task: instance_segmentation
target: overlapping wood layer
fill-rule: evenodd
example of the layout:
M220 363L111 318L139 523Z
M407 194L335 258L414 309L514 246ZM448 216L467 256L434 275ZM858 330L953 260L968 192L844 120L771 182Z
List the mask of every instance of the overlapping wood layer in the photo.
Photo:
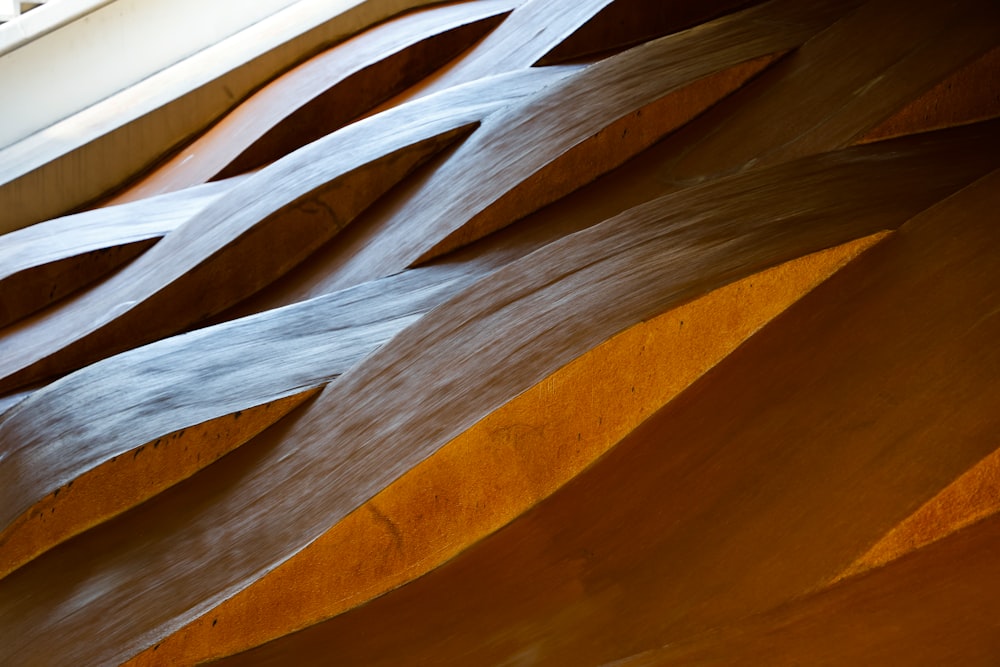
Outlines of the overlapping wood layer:
M997 95L1000 12L989 0L915 4L898 0L650 2L643 0L467 0L391 16L424 2L368 0L319 27L303 18L300 38L227 74L245 99L221 105L203 90L139 119L105 118L114 130L0 191L22 197L5 228L22 224L27 211L65 210L112 188L124 192L116 204L43 222L0 238L0 659L3 664L443 664L692 664L849 662L993 664L1000 656L994 621L998 414L1000 142ZM159 128L119 159L107 158L133 129L168 124L178 109L200 109L181 134L212 126L130 189L129 178L181 138ZM13 173L66 148L58 132L27 161L0 170ZM46 175L80 172L56 199Z

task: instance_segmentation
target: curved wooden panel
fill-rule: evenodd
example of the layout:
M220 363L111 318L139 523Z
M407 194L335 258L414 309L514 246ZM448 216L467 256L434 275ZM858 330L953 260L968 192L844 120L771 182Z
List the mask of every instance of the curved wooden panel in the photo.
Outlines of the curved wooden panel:
M131 87L0 152L0 206L6 215L0 220L0 230L9 231L66 213L101 197L120 186L121 181L150 167L172 148L200 132L275 75L295 65L309 55L402 12L430 4L430 0L364 0L346 5L318 0L302 0L282 12Z
M132 666L164 661L195 664L241 651L333 616L375 598L430 571L520 515L600 457L633 428L785 307L883 236L875 235L786 263L731 284L624 331L582 355L482 419L345 518L317 540L268 575L130 662ZM343 592L334 599L309 593L318 589ZM280 612L260 618L260 610L280 608Z
M244 173L267 164L342 127L393 94L428 74L492 29L513 6L510 1L478 0L422 10L387 22L322 53L273 81L230 112L217 124L145 178L108 203L120 203Z
M690 123L616 169L517 223L525 228L551 227L569 230L582 229L656 197L730 172L758 167L766 155L770 165L795 156L799 150L820 152L849 146L889 114L912 103L913 97L990 41L986 28L996 23L992 7L968 6L968 13L950 26L954 32L940 45L947 53L934 52L942 59L930 66L909 52L911 44L904 39L882 43L876 38L890 22L894 27L903 24L929 49L940 27L932 19L936 12L952 12L952 7L936 6L916 13L884 2L869 3L849 14L850 5L838 7L846 16L812 38L805 44ZM846 65L841 56L853 52L859 42L871 49L886 50L876 58ZM285 303L279 294L265 301L263 292L260 307L271 307ZM835 134L822 130L828 120L839 128ZM982 115L989 105L977 106L977 112ZM964 31L972 31L966 43L961 36ZM797 147L794 151L780 152L785 147ZM863 99L847 104L859 94Z
M709 21L723 14L755 4L760 4L761 0L713 0L709 2L662 2L655 0L617 0L606 5L594 16L542 56L534 65L543 66L607 55L612 52Z
M487 270L485 265L448 269L420 269L280 310L175 337L103 360L42 388L0 418L0 576L86 528L119 513L187 477L260 432L328 382L335 379L429 309ZM252 419L257 406L265 406L267 419ZM103 389L110 382L118 389L111 395ZM148 460L155 449L159 459Z
M1000 517L994 517L891 566L794 602L783 608L714 630L708 636L691 638L663 649L651 651L616 663L629 667L666 664L731 665L735 660L749 664L792 665L827 663L843 664L992 665L1000 653L1000 637L997 626L1000 574L995 550L1000 536Z
M867 3L808 42L780 66L691 125L663 146L664 155L674 151L667 176L678 183L696 182L708 175L769 164L852 143L969 60L996 45L995 27L1000 19L1000 7L988 0L961 0L955 3L926 3L913 12L911 3L900 0L879 0Z
M572 482L516 521L437 570L348 613L223 663L263 665L318 656L344 663L378 665L431 659L437 664L498 664L527 657L543 663L604 663L667 647L646 657L707 656L729 663L784 655L767 647L802 647L797 656L820 657L783 622L766 623L753 616L768 612L817 632L825 628L826 614L797 613L794 599L816 590L884 531L996 447L998 392L993 379L1000 360L994 341L1000 332L1000 319L981 314L998 307L996 254L1000 238L992 221L999 191L997 175L955 196L965 201L958 210L931 209L806 295ZM951 613L894 592L886 600L863 584L919 561L920 552L815 596L825 600L857 585L877 596L851 609L901 609L896 602L911 603L903 618L927 628ZM968 591L979 588L988 549L972 560L968 587L937 579L942 599L967 600L975 610L991 609ZM996 640L992 621L966 626L973 658ZM886 649L887 662L910 655L906 631ZM945 551L977 532L974 526L936 544ZM963 655L963 644L945 640L941 655ZM861 656L843 633L844 656ZM914 570L901 585L912 589L920 579ZM892 613L872 641L891 628ZM832 615L831 622L850 622L846 613Z
M1000 120L966 123L994 113L1000 6L988 0L912 4L897 0L769 0L707 22L743 3L628 0L473 0L399 17L329 51L332 41L421 1L363 0L321 27L343 7L303 0L283 15L277 36L264 33L214 91L242 98L307 54L322 54L271 85L153 179L214 177L278 158L243 180L56 220L0 241L0 302L32 308L95 279L98 283L0 331L0 504L0 664L340 664L651 664L859 660L988 662L996 647L987 557L997 509L999 390ZM29 208L57 203L148 163L150 145L215 122L222 108L207 91L175 97L232 64L191 72L195 60L154 77L168 106L136 123L120 123L151 108L140 85L0 157L10 174L115 126L120 129L9 189ZM284 155L419 79L357 121ZM54 174L69 175L65 191L45 202ZM922 573L935 579L923 598L908 592ZM28 292L19 287L32 272L47 276ZM231 41L211 51L223 61L233 56ZM970 605L954 614L924 602Z
M957 70L861 138L858 143L873 141L923 131L927 131L994 118L1000 115L1000 96L996 91L1000 90L1000 46L994 46L991 50Z
M0 388L8 390L174 332L196 322L253 293L299 262L353 219L364 208L421 162L470 131L489 103L476 102L432 115L434 108L402 108L403 114L384 114L315 143L247 179L187 222L122 272L60 308L24 321L0 339ZM381 127L384 140L362 146L357 138L369 136L372 126ZM421 124L400 131L398 121L420 111Z
M143 651L267 574L398 477L483 416L614 333L752 272L895 224L994 165L996 133L978 128L963 135L951 133L885 143L749 174L677 195L552 245L502 269L437 308L325 390L308 409L292 415L195 476L115 520L91 530L0 580L0 624L4 654L29 661L42 650L48 659L109 662ZM937 167L945 159L956 169L944 176ZM586 290L598 280L603 290ZM72 614L84 604L87 614Z
M0 236L0 328L22 318L88 285L133 259L161 238L213 202L234 185L236 181L225 181L102 211L90 211L51 220Z
M550 202L608 171L699 113L765 67L779 53L797 45L834 18L836 11L827 5L805 14L795 9L795 3L771 2L743 13L725 17L695 30L665 37L586 68L517 105L491 117L449 160L378 203L334 246L328 247L310 266L274 289L275 297L264 297L250 308L270 307L326 293L397 271L485 235Z

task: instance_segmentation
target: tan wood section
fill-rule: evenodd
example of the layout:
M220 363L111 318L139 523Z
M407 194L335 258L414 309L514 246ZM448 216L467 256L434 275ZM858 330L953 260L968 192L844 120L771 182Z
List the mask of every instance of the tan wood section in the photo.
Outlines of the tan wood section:
M995 1L829 0L459 0L364 0L343 4L301 0L269 20L0 153L0 230L28 226L0 237L0 664L263 665L997 664L1000 392L1000 122L997 118L1000 8Z

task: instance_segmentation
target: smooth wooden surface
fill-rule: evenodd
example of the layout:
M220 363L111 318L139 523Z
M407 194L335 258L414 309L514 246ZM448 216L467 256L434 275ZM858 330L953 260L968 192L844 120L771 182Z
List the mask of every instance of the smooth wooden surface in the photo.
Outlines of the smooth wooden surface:
M22 318L83 287L125 264L219 197L237 182L229 180L106 210L86 212L54 219L0 236L0 328Z
M993 5L967 6L965 14L959 13L946 41L935 38L942 26L932 19L940 13L956 11L951 5L922 6L918 13L896 4L877 1L858 8L841 7L845 15L741 89L681 129L612 172L523 220L525 226L556 225L566 228L584 228L665 193L727 173L757 167L766 156L770 165L806 151L832 150L850 145L908 104L926 87L931 87L952 68L958 68L972 54L997 41L988 29L997 22ZM907 39L880 39L886 23L915 36L928 48L935 43L949 48L932 67L916 58ZM854 54L859 43L879 56L849 55L852 60L845 64L844 54ZM909 130L918 131L927 127L912 124ZM840 129L836 132L825 131L828 124ZM267 305L283 303L276 299Z
M487 261L466 266L416 270L275 311L171 338L121 354L87 367L37 391L0 419L0 576L100 520L113 516L212 463L209 451L228 451L248 439L245 411L323 387L461 287L490 269ZM206 453L181 469L158 471L145 460L161 441L170 444L171 452L159 451L160 457L186 457L188 451ZM203 426L214 420L228 425L230 419L240 420L241 430L227 434ZM120 500L114 489L124 485L133 493ZM93 472L114 463L114 474ZM259 421L250 437L271 424ZM110 383L118 389L112 394L103 389ZM141 462L136 458L144 448L148 453Z
M192 664L242 651L351 609L431 571L517 517L595 461L636 426L785 307L883 237L887 231L806 256L744 278L630 328L601 343L486 416L343 519L314 542L254 584L128 663L135 666L163 662ZM342 591L337 597L314 595L317 590Z
M224 663L269 664L320 656L340 662L377 665L432 660L437 664L499 664L528 657L538 662L601 664L665 647L652 663L700 664L700 657L733 664L781 661L783 654L818 662L835 643L849 663L871 647L886 663L923 664L921 628L950 627L951 607L936 607L933 600L967 600L971 607L956 606L960 642L935 631L940 646L926 656L952 656L988 665L997 629L979 591L994 591L985 542L970 559L968 579L957 559L943 580L939 566L928 566L921 580L921 552L798 604L791 600L814 592L867 547L951 481L996 448L998 352L995 345L1000 319L981 315L997 308L997 173L914 220L804 297L573 481L506 528L434 572L338 618ZM816 605L843 598L839 590L857 601L829 618L840 640L813 644L799 632L818 639L828 621ZM950 548L976 532L975 526L938 543L937 553L961 554ZM916 568L899 580L893 574L908 563ZM924 584L941 597L921 599ZM879 623L861 632L865 617ZM856 645L850 639L851 628L862 633ZM780 619L767 624L759 613Z
M57 660L109 662L122 659L146 649L246 587L305 546L399 476L488 413L615 332L754 271L896 224L995 165L995 132L977 127L961 140L953 133L873 146L746 175L693 190L666 206L657 201L630 215L573 236L507 266L438 307L325 390L309 405L195 476L114 520L95 528L0 580L0 616L5 654L27 662L40 655ZM957 168L942 175L938 166L945 158ZM87 615L68 613L85 602ZM596 280L604 289L584 289Z
M173 148L198 134L263 84L317 52L397 14L432 3L427 0L374 0L332 5L324 0L302 0L286 11L145 80L0 152L0 232L10 231L66 213L103 196L127 179L150 167Z
M236 312L243 314L301 300L398 271L502 227L608 171L733 90L768 62L767 58L793 47L824 27L843 11L841 3L830 2L801 13L795 3L773 2L705 24L695 30L664 37L591 66L519 105L492 116L446 163L428 169L367 212L337 244L326 247L311 263Z
M514 6L511 2L483 0L448 4L411 13L379 25L316 56L261 89L229 113L222 120L135 185L111 199L110 203L121 203L251 171L269 163L342 127L396 92L428 75L495 27Z
M989 575L984 554L997 504L998 239L1000 120L927 134L926 129L990 116L1000 14L985 0L915 5L897 0L771 1L706 22L733 3L557 2L526 1L480 42L364 119L279 158L194 212L195 190L74 218L123 236L149 212L176 227L117 273L1 332L0 450L0 664L194 664L218 658L249 664L561 664L820 661L824 652L856 662L866 649L892 665L939 659L987 665L995 628L975 579ZM402 31L412 17L376 29L388 41L351 51L360 70L333 86L340 96L359 86L358 109L420 75L385 75L405 60L428 72L473 34ZM78 288L101 265L73 252L94 242L127 251L109 235L77 232L63 219L29 238L17 261L64 268L65 285ZM242 112L273 128L283 110L310 108L293 74L278 84L286 104L249 103ZM925 598L901 593L923 569L934 581ZM465 15L499 3L475 2L427 10ZM944 576L935 552L950 554L957 576ZM472 80L425 94L465 70ZM387 3L352 8L359 20ZM667 37L689 16L700 25ZM109 178L131 157L107 164ZM831 638L811 640L828 622Z
M348 127L302 149L251 176L169 235L125 270L79 296L7 329L0 340L0 386L5 390L75 368L121 350L173 333L221 310L268 284L346 226L358 213L421 162L465 134L491 109L561 75L559 71L517 73L502 80L476 83L439 96L426 98Z
M999 574L995 547L1000 536L1000 517L992 517L900 562L792 603L786 607L724 627L704 636L680 642L671 647L635 656L618 663L629 667L669 664L713 665L752 664L787 665L816 664L899 664L931 666L949 664L993 666L1000 651L1000 626L997 607Z

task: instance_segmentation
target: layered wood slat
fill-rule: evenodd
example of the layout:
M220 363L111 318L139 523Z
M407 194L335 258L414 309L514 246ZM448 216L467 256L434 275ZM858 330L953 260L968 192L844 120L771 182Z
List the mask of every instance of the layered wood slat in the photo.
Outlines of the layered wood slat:
M0 188L4 230L116 188L118 201L0 236L0 664L604 664L995 663L997 657L992 554L998 507L998 274L1000 12L989 0L923 3L882 0L651 2L644 0L472 0L435 4L405 0L363 0L340 12L305 0L281 14L281 48L268 35L235 66L232 40L216 50L235 94L222 105L187 63L1 154L3 174L35 172ZM153 82L170 79L170 103L153 112L145 101ZM151 168L171 145L180 152Z

